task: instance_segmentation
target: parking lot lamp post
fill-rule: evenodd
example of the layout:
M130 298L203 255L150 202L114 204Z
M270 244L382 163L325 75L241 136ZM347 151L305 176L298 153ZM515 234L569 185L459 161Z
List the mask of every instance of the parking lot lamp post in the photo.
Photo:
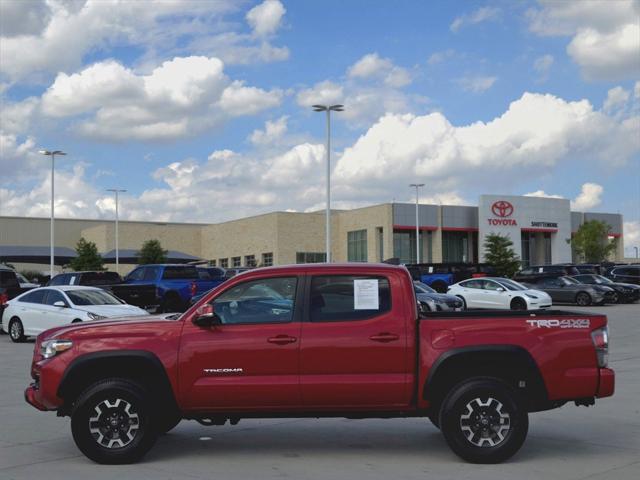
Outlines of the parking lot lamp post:
M344 110L344 106L339 104L334 105L313 105L312 108L317 112L326 111L327 129L327 136L326 155L327 159L326 182L326 237L325 241L326 245L326 262L331 263L331 245L330 204L330 143L330 111L340 112Z
M48 150L40 150L39 153L46 155L51 157L51 208L50 231L50 277L53 278L54 274L54 223L55 219L54 202L54 179L55 157L57 155L61 155L63 156L67 154L63 151L57 150L52 151Z
M635 257L638 258L638 252L639 250L637 246L632 247L635 249Z
M107 191L115 193L115 250L116 270L119 274L119 212L118 208L119 204L119 193L128 191L124 189L107 189Z
M420 257L419 234L419 188L424 186L426 184L410 184L410 187L414 187L416 190L416 206L415 210L416 224L416 263L419 264L420 262Z

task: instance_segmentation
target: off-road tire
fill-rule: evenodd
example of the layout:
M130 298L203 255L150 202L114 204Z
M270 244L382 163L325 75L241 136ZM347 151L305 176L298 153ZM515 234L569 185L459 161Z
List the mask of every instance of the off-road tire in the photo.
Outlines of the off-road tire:
M138 384L127 379L111 378L93 384L82 393L75 402L71 416L71 427L74 440L79 449L90 459L101 464L127 464L136 462L143 457L154 444L158 436L158 423L152 421L152 402L146 390ZM115 445L110 445L113 439Z
M514 455L524 443L528 430L528 414L518 393L500 379L489 377L476 377L465 380L453 387L442 403L439 420L442 432L450 448L459 456L468 462L484 464L500 463Z

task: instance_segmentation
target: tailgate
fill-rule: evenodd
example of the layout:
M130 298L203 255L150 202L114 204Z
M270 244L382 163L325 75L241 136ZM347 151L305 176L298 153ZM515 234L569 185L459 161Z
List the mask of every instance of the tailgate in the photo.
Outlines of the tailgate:
M159 305L159 302L156 293L156 287L152 284L122 284L120 285L112 285L108 287L114 295L131 305L134 305L142 308L146 308Z

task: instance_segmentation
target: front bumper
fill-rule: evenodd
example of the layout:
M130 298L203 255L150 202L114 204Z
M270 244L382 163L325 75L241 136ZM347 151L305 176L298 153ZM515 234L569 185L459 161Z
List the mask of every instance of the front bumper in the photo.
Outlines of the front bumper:
M36 383L32 383L25 389L24 394L25 401L37 409L43 411L49 410L41 401L39 398L39 389Z

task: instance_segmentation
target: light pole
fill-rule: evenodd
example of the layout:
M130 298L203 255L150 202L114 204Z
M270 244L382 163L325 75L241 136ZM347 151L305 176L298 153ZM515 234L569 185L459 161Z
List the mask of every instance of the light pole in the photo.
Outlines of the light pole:
M55 219L54 204L54 179L55 157L57 155L66 155L66 153L62 151L58 150L51 151L47 150L40 150L39 153L46 155L51 157L51 208L50 231L50 277L53 278L54 274L54 223Z
M632 247L635 249L635 257L638 258L638 254L639 250L637 246Z
M119 193L128 191L124 189L107 189L107 191L115 193L115 250L116 268L116 272L120 273L119 272L119 216L118 212L119 212L118 208L119 202Z
M420 257L419 234L419 188L424 186L426 184L410 184L409 186L416 189L416 206L415 210L416 222L416 263L419 264L420 262Z
M330 111L340 112L344 110L343 105L337 104L335 105L313 105L312 108L317 112L326 111L327 127L327 140L326 153L327 159L326 182L326 241L325 239L326 247L326 262L331 263L331 245L330 204L331 197L330 196Z

